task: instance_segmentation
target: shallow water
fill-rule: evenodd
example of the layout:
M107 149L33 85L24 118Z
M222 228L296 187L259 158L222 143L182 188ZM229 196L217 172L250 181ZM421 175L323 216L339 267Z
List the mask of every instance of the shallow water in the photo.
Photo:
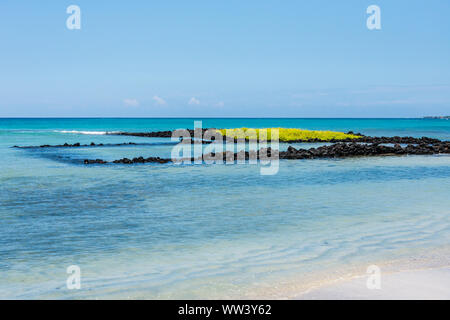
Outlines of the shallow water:
M124 157L145 156L169 157L172 149L169 139L110 136L98 134L105 131L150 131L193 127L193 119L0 119L0 286L0 298L211 298L247 296L260 287L275 285L291 278L348 265L395 258L415 250L425 250L450 244L450 156L379 157L350 159L280 161L279 174L261 177L258 165L181 165L165 164L84 166L81 161L86 158L112 160ZM259 127L276 126L361 132L368 135L409 135L450 139L450 121L411 119L203 119L203 127ZM73 143L120 143L131 141L150 145L88 148L17 149L10 146ZM82 290L66 289L67 266L79 265L82 273Z

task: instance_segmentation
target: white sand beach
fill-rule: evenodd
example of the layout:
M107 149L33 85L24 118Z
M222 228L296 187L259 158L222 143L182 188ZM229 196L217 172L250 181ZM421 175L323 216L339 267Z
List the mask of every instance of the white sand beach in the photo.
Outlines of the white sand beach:
M295 299L334 299L365 299L389 299L434 299L443 300L450 299L450 266L445 268L408 271L404 271L385 275L381 275L381 285L379 289L368 289L367 284L368 276L362 276L349 280L345 280L311 290L297 296Z

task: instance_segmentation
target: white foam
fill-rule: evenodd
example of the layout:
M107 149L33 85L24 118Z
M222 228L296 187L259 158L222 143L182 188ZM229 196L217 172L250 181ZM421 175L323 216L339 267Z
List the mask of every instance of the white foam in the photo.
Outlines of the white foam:
M91 135L104 135L110 133L118 133L115 131L87 131L69 130L56 130L53 132L66 133L78 134Z

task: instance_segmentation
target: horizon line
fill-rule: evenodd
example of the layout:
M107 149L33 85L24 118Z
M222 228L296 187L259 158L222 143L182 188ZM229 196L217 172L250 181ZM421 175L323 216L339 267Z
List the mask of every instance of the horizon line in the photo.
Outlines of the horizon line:
M28 117L0 117L0 119L195 119L199 118L206 119L435 119L440 120L439 117L449 117L447 116L441 115L439 116L432 116L410 117L249 117L239 116L217 117L200 116L196 117L179 117L175 116L171 117L170 116L156 117L102 117L96 116L82 117L84 116L76 117L50 117L46 116Z

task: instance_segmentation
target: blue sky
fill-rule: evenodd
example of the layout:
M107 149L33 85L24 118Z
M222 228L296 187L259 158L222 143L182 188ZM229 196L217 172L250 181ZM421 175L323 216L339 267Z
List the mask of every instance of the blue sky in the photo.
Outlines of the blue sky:
M233 0L183 1L39 1L1 0L0 5L0 117L163 117L223 117L414 117L427 115L450 114L450 0L413 1L398 0L394 1L365 0L327 1L237 1ZM81 8L81 30L67 30L66 25L66 8L73 3ZM368 31L366 7L376 3L381 9L381 30Z

